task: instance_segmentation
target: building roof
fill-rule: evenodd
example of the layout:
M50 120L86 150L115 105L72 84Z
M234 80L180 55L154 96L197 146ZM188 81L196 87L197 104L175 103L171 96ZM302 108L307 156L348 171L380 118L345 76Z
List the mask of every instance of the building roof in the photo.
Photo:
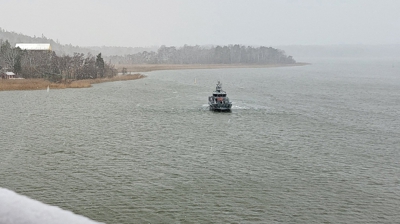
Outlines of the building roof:
M23 50L51 50L51 45L47 43L17 43L15 47L18 47L22 49Z
M12 72L6 72L5 74L9 76L16 75Z

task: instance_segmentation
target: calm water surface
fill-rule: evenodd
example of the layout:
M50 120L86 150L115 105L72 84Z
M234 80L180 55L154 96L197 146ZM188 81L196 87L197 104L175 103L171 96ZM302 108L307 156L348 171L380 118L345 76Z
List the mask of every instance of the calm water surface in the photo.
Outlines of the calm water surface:
M98 221L109 223L371 223L392 223L400 221L400 60L351 60L322 60L303 67L162 71L147 73L148 77L140 80L99 84L89 89L78 89L0 92L0 186L49 204L58 206ZM234 104L232 113L214 113L207 109L207 98L214 89L218 79Z

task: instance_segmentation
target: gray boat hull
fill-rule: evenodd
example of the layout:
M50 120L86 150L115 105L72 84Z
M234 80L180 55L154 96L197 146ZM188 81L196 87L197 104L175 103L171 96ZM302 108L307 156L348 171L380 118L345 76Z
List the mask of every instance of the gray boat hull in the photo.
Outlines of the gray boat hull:
M213 103L209 102L209 109L213 111L227 111L225 112L231 111L232 103L221 104L219 103Z

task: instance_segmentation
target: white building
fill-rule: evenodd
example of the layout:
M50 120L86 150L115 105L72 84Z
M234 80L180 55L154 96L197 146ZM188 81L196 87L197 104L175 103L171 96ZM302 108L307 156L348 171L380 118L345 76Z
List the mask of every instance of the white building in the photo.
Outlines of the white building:
M51 51L51 45L47 43L17 43L15 47L18 47L22 49L23 50L46 50Z
M5 75L6 80L7 79L11 79L15 78L15 76L14 72L6 72Z

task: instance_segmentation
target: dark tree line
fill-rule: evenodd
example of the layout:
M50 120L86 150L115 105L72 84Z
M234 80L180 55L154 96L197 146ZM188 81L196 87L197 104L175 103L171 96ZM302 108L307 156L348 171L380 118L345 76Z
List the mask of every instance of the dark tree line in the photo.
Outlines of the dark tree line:
M62 79L83 79L96 78L111 77L117 75L117 70L109 63L105 63L100 52L97 56L93 56L89 52L86 56L82 53L74 53L73 56L66 55L62 56L58 56L54 51L44 51L22 50L19 48L12 47L8 41L2 41L0 38L0 69L4 71L12 71L22 78L46 78L52 81L59 81Z
M239 45L219 46L207 48L205 47L185 45L181 48L161 46L157 52L152 51L148 52L146 51L134 54L131 54L123 56L113 56L109 57L112 62L116 64L291 64L297 62L290 56L286 56L284 51L270 47L255 47Z

